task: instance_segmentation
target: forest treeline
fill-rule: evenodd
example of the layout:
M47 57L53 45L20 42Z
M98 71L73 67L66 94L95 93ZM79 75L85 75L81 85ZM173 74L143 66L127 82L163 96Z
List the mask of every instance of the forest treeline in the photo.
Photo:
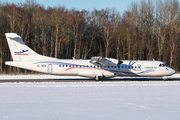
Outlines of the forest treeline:
M91 11L84 10L80 11L75 9L67 9L63 6L50 7L46 8L31 0L27 0L26 3L13 4L5 3L0 3L0 73L16 72L20 70L13 67L5 66L4 62L7 61L12 60L5 36L5 33L10 32L18 33L29 47L38 53L43 55L63 59L72 59L73 57L76 59L89 59L94 56L99 56L115 58L119 58L123 60L154 60L152 59L163 61L176 70L180 69L180 27L180 8L178 0L158 0L155 2L151 0L143 0L138 3L132 2L129 6L128 10L121 14L114 8L110 9L108 8L100 10L95 9Z

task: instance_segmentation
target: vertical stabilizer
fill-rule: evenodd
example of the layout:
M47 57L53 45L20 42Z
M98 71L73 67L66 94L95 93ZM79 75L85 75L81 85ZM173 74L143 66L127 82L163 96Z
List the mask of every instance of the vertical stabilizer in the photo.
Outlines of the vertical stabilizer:
M26 45L25 44L20 36L21 35L19 35L15 33L5 33L6 37L10 50L13 60L14 61L20 61L29 60L38 59L42 59L43 56L38 54L35 52L30 48Z

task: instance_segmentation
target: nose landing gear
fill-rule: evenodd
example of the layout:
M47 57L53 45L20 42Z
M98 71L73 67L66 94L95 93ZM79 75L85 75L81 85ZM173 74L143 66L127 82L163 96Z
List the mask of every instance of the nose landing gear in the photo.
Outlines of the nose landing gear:
M168 76L163 76L163 80L166 81L167 77Z

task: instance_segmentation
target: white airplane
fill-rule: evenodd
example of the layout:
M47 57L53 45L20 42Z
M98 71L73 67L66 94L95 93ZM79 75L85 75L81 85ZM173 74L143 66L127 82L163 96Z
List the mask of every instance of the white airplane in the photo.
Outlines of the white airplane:
M92 58L88 60L74 59L58 59L40 55L33 51L32 49L25 45L25 44L19 35L15 33L5 33L6 37L11 53L13 60L14 61L6 61L5 64L11 66L17 67L34 71L50 74L56 75L71 76L81 76L90 78L94 78L96 80L113 77L120 76L127 76L148 77L162 77L166 78L166 76L169 76L175 74L176 72L175 70L167 66L164 62L160 61L134 60L122 60L120 61L116 59L112 58L100 57L101 56L96 57L92 57Z

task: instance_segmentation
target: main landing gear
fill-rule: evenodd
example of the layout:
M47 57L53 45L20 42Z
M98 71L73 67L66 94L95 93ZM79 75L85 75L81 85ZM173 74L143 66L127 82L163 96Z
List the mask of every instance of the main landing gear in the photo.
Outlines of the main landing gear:
M97 81L98 81L103 78L102 76L98 75L97 76L96 75L94 79Z

